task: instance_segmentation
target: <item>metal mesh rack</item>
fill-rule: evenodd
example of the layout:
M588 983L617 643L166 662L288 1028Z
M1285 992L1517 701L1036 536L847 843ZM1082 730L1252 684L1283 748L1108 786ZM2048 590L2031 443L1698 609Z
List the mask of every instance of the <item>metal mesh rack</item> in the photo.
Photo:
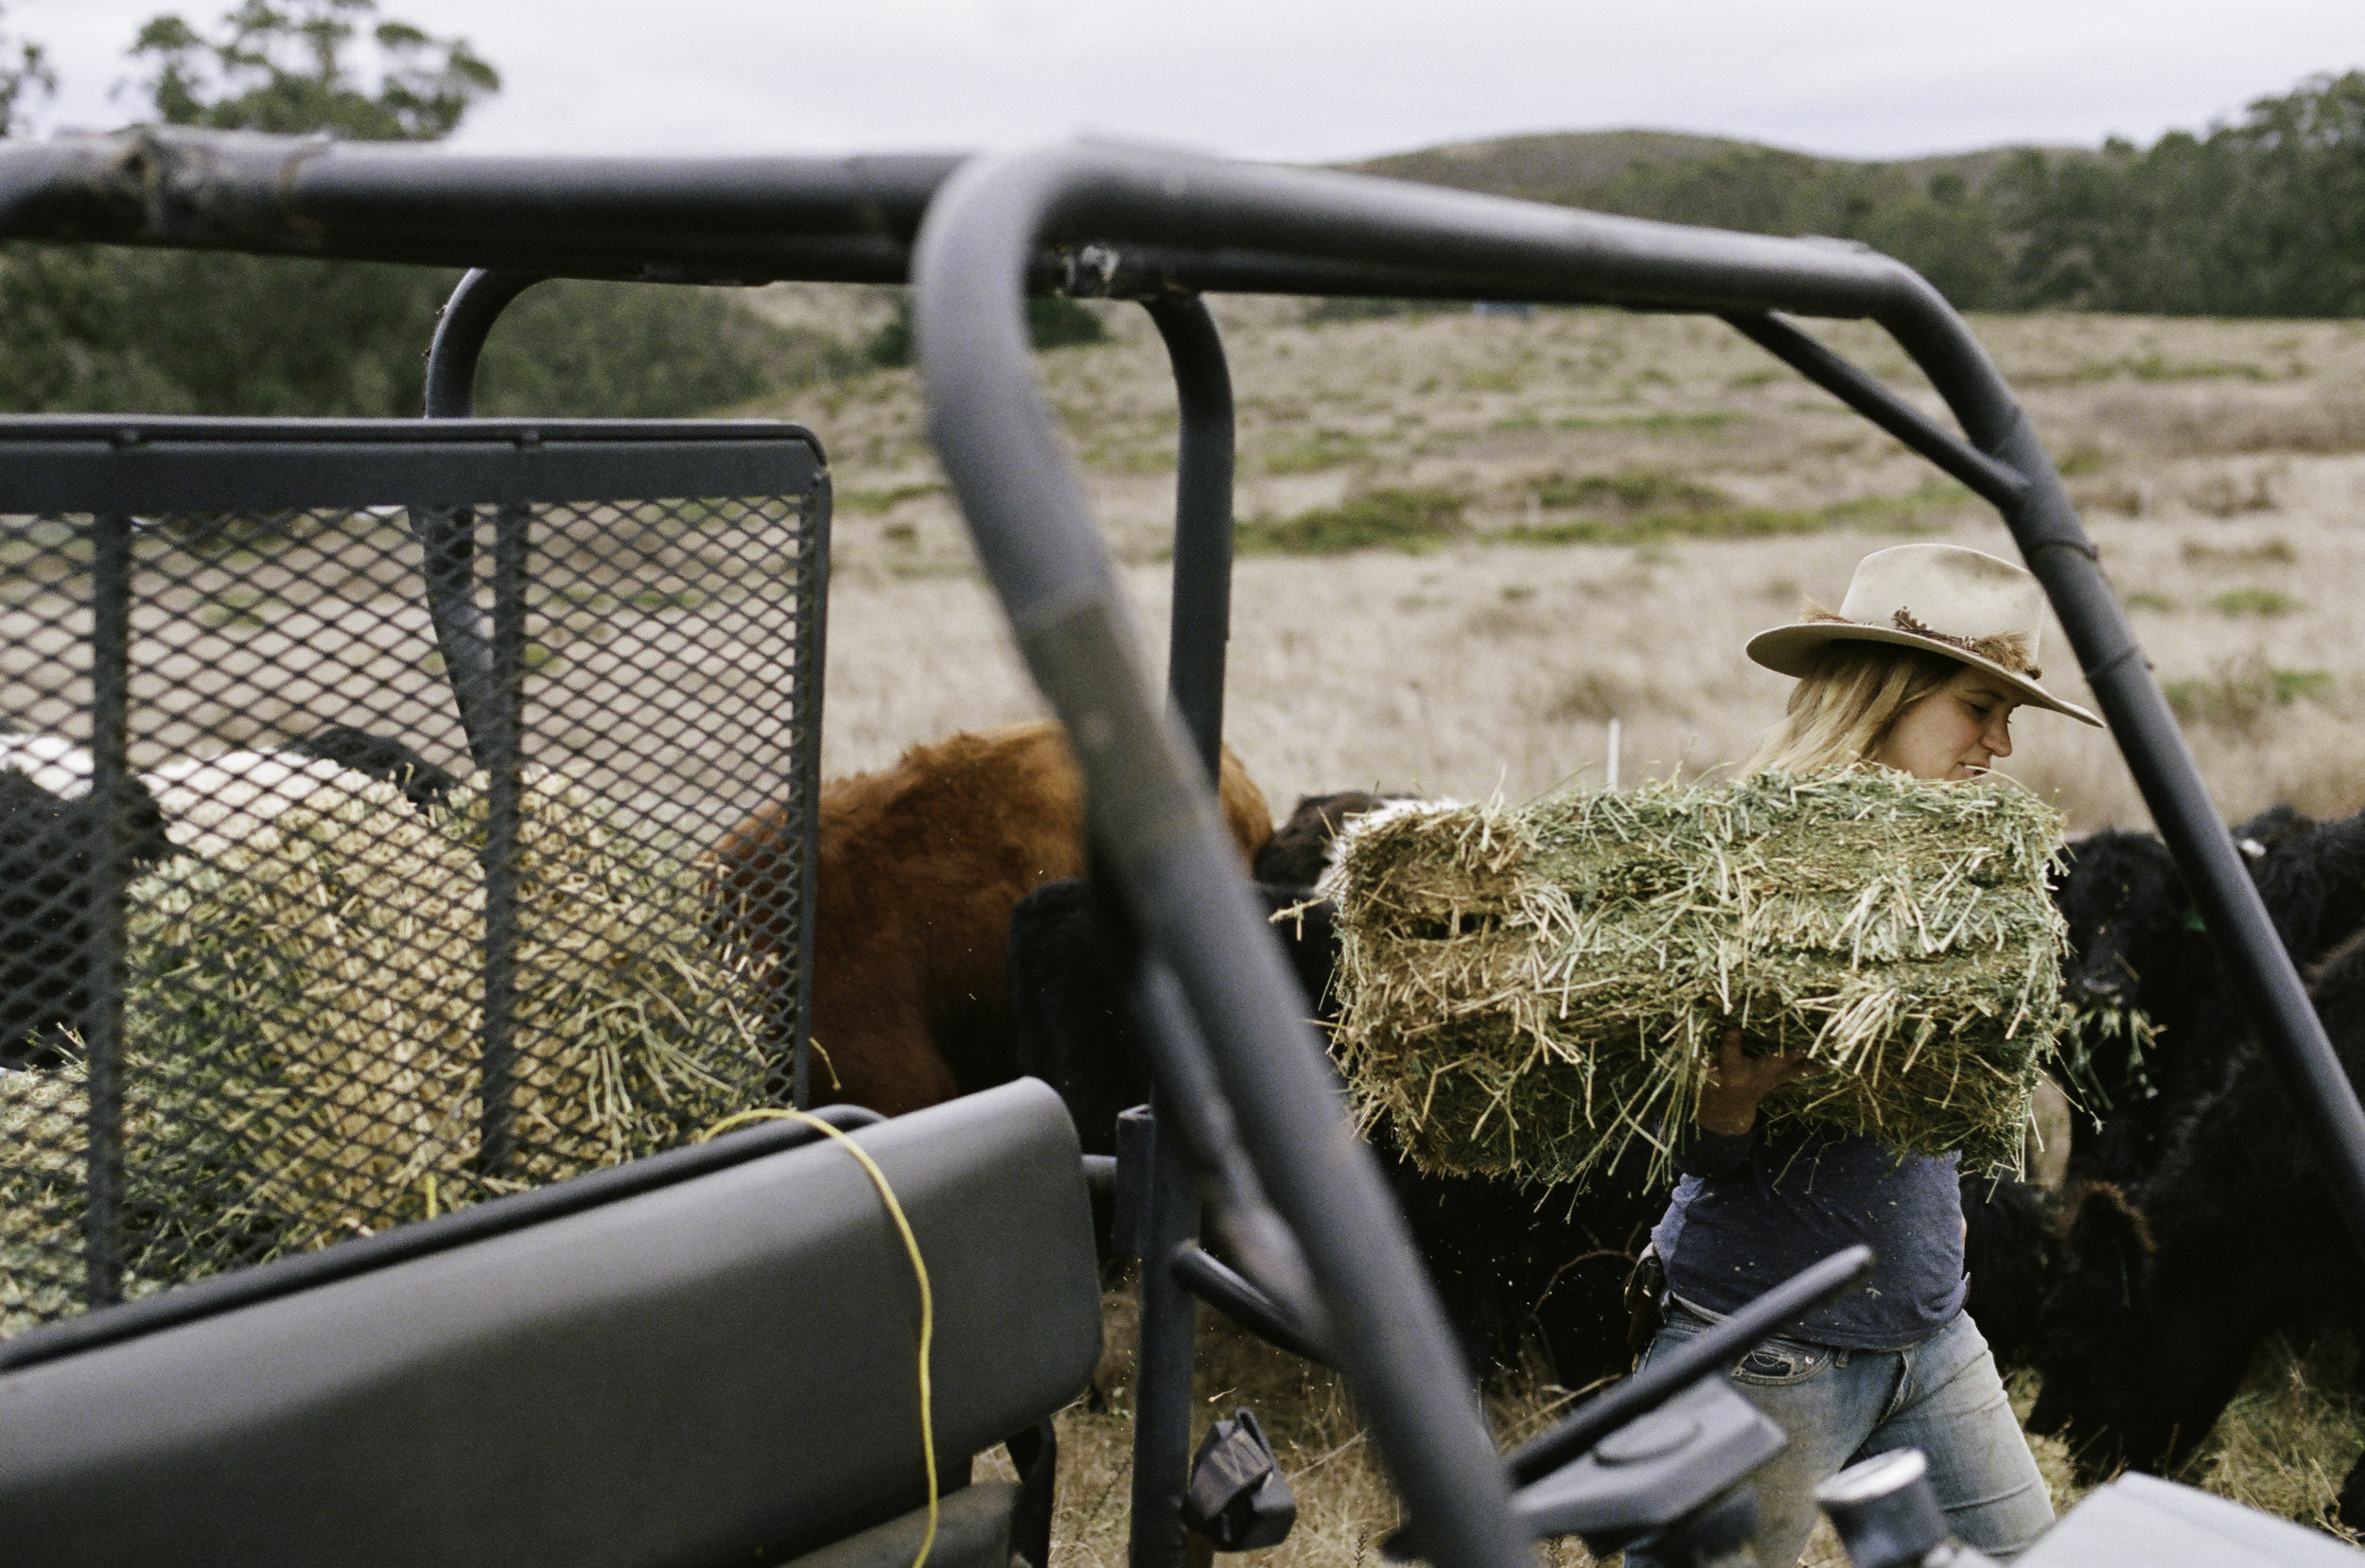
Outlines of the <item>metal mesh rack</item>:
M679 425L0 421L9 472L0 501L0 1334L676 1145L743 1107L789 1099L809 929L810 810L816 774L829 485L813 438L783 424ZM738 875L726 882L714 852L728 840Z

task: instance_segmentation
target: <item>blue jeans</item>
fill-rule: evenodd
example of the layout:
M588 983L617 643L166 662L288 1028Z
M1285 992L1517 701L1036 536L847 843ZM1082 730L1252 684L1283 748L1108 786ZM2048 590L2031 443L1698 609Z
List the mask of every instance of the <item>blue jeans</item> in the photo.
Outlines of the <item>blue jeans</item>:
M1761 1568L1793 1568L1817 1520L1814 1488L1856 1460L1899 1448L1919 1448L1928 1457L1930 1482L1957 1539L1997 1559L2008 1559L2030 1546L2054 1519L2048 1491L2014 1415L1987 1344L1967 1314L1958 1314L1943 1330L1900 1351L1849 1350L1782 1337L1763 1341L1732 1374L1740 1392L1787 1434L1789 1445L1754 1476L1761 1523L1752 1543ZM1672 1302L1665 1322L1641 1364L1708 1328L1707 1320Z

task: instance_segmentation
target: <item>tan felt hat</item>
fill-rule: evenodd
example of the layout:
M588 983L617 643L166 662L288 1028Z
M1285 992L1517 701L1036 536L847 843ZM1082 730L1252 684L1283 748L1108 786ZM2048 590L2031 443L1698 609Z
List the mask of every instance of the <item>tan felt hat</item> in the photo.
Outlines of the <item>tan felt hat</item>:
M1752 637L1745 651L1756 663L1789 676L1810 673L1816 652L1833 641L1869 641L1923 649L1994 673L2022 692L2026 702L2100 726L2101 721L2087 709L2055 696L2041 687L2036 658L2044 605L2041 586L2027 570L1982 551L1945 544L1912 544L1878 550L1859 562L1838 613L1768 630Z

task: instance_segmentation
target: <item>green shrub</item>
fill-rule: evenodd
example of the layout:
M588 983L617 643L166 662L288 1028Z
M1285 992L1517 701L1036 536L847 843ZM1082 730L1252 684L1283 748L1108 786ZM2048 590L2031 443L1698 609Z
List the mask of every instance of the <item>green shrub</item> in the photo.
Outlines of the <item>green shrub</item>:
M1027 300L1027 320L1031 345L1039 351L1104 341L1108 335L1100 317L1085 305L1062 296L1039 296Z
M1751 538L1816 533L1843 526L1866 531L1911 534L1926 531L1934 515L1968 504L1968 493L1953 485L1932 485L1901 497L1873 496L1814 509L1758 508L1711 503L1691 509L1655 510L1616 517L1584 517L1533 525L1517 525L1484 536L1493 542L1535 546L1581 544L1647 545L1680 538Z
M1106 327L1095 311L1076 301L1060 295L1028 298L1026 309L1030 344L1039 351L1106 340ZM899 301L894 316L874 332L862 350L862 357L880 368L903 368L914 363L914 340L908 299Z
M2271 709L2301 701L2322 701L2334 695L2338 682L2329 671L2269 666L2263 658L2254 656L2227 662L2210 676L2186 678L2166 683L2163 692L2181 722L2209 723L2239 729L2253 724Z
M1368 441L1350 431L1323 427L1305 440L1266 451L1261 463L1267 473L1276 475L1315 472L1363 460L1371 454Z
M1333 322L1382 319L1426 313L1436 308L1431 303L1410 300L1331 296L1314 301L1305 307L1302 319L1306 324L1316 325Z
M1539 506L1554 510L1614 507L1629 511L1664 509L1697 510L1730 505L1730 497L1719 488L1652 470L1627 469L1614 475L1573 477L1564 474L1549 474L1536 481L1533 490Z
M1418 552L1469 534L1461 496L1440 487L1377 489L1348 497L1337 507L1312 509L1283 519L1249 519L1235 527L1235 549L1238 554L1329 555L1376 548Z
M2212 597L2208 602L2212 609L2229 616L2251 615L2269 618L2286 615L2304 607L2298 600L2275 590L2252 585L2246 585L2226 590Z

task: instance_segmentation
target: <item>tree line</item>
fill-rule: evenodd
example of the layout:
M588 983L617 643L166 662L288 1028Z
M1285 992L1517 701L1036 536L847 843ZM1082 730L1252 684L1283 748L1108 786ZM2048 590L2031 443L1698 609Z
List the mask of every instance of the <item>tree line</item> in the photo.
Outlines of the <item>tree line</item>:
M440 306L460 274L432 268L102 247L18 244L0 249L0 408L31 412L96 411L415 416L422 408L425 351ZM377 16L375 0L243 0L210 29L164 14L143 26L126 54L145 75L132 85L150 123L385 141L440 141L500 87L499 72L461 41ZM863 363L860 347L770 322L718 289L558 280L535 287L505 313L481 361L479 407L485 412L663 417L716 410ZM39 43L0 36L0 135L18 135L57 85L53 63Z
M2234 316L2365 316L2365 71L2316 77L2201 132L2172 131L2146 148L2116 138L2097 150L2032 149L1917 164L1855 163L1757 147L1731 147L1706 157L1629 162L1615 172L1521 193L1605 211L1774 234L1817 234L1860 240L1908 261L1965 309L2061 308ZM0 409L408 416L420 410L426 341L457 273L416 267L89 247L14 245L0 249ZM166 124L403 141L439 141L500 88L499 72L465 43L377 15L377 0L242 0L209 30L168 13L146 23L127 48L145 118ZM770 322L717 289L560 281L531 289L504 317L483 355L479 385L483 411L658 417L710 411L910 354L906 315L864 345ZM42 45L0 31L0 136L19 135L58 81ZM1098 338L1098 317L1068 301L1036 301L1030 321L1039 348Z
M2067 308L2178 315L2328 317L2365 316L2365 71L2315 77L2201 132L2171 131L2146 147L2113 138L2097 150L2021 148L1957 166L1846 162L1764 148L1737 148L1693 162L1642 163L1549 193L1550 199L1597 210L1773 234L1813 234L1860 240L1915 265L1960 307L1982 309Z

